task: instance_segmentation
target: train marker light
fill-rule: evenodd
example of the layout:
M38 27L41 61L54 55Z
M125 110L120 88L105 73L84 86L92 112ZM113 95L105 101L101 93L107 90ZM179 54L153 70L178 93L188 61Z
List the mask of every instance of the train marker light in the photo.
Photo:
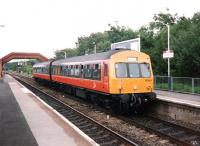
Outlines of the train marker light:
M130 61L137 62L138 60L138 58L136 57L128 57L128 61Z

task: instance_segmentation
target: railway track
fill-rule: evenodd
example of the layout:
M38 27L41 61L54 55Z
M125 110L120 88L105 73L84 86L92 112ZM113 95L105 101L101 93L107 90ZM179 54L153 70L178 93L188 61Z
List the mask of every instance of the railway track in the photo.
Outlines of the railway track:
M123 120L133 125L133 123L139 127L148 131L155 133L161 137L164 137L175 143L179 145L194 146L200 146L200 133L197 131L192 130L178 125L167 122L154 118L147 116L138 116L132 117L116 116ZM80 119L80 121L84 121L82 119L77 116L73 117L73 116L71 117L67 117L65 118L72 118L72 120ZM58 110L62 112L63 108L59 109ZM20 78L18 77L18 80L22 79ZM29 80L30 80L30 78L26 78ZM81 129L82 128L79 128L83 131L85 131ZM100 140L102 139L99 136ZM87 134L87 130L85 133ZM114 139L113 143L115 141Z
M147 116L136 116L134 117L129 118L125 117L120 117L120 118L129 123L133 123L142 128L150 132L156 133L158 135L162 137L164 137L175 143L179 145L190 146L200 146L200 134L198 131L194 131L190 129L174 124L168 123L170 122L162 121L162 120Z
M36 87L32 85L18 77L15 76L15 78L33 92L44 101L58 112L63 116L66 118L76 126L82 131L85 133L97 143L101 146L138 146L140 145L134 142L115 132L96 121L92 119L86 115L69 106L65 103L46 93L42 91Z

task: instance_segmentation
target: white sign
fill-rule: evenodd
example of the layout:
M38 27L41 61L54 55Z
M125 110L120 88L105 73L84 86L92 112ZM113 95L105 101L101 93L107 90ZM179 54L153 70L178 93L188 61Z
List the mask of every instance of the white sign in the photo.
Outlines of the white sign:
M163 52L163 58L173 58L174 56L174 52L171 50L167 51L169 50Z
M126 40L124 41L111 44L111 50L122 49L128 49L135 50L139 52L140 52L140 38L135 38L137 39Z

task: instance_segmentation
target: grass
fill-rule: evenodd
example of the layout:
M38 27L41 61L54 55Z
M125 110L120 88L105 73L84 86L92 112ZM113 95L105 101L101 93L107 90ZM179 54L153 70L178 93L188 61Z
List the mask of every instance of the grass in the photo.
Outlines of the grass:
M192 93L192 85L179 83L173 83L173 87L172 90L174 91L183 92L187 92ZM169 83L156 83L155 88L158 89L168 90L169 89L168 84ZM194 89L194 93L199 94L200 94L200 86L195 86Z

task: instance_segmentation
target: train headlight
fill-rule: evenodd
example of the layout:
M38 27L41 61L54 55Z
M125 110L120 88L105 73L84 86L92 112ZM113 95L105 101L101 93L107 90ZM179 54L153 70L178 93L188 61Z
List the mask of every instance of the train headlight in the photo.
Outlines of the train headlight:
M147 86L146 89L147 91L151 91L152 90L151 86Z
M122 88L123 90L122 86L119 86L118 88L121 95L122 92Z

